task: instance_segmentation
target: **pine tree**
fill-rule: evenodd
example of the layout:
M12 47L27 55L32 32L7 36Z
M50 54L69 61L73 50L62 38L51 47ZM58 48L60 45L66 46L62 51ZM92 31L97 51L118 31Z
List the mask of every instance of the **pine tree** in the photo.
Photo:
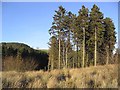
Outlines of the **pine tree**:
M64 32L64 24L63 26L64 19L66 12L65 8L64 8L61 6L60 5L58 11L55 11L56 14L55 14L53 18L54 20L52 24L52 26L49 31L51 35L52 33L54 35L58 38L59 44L59 53L58 58L59 62L58 60L59 64L58 67L60 70L61 62L61 42L62 36Z
M99 8L95 5L93 5L93 7L91 10L90 15L88 8L87 8L83 5L81 9L79 11L77 17L76 15L66 11L61 5L58 10L59 11L55 11L55 14L53 18L54 22L53 20L52 26L49 31L50 34L52 34L52 36L50 40L50 64L52 69L57 68L54 66L58 66L59 69L65 67L83 67L88 66L92 64L95 66L98 64L102 64L106 63L107 65L110 61L110 59L109 57L113 55L113 53L114 45L116 41L115 32L115 28L114 24L110 18L103 18L103 15ZM107 60L105 61L104 57L105 55L107 56ZM54 64L57 62L58 62L58 64ZM57 52L57 57L56 55Z
M73 22L71 26L72 28L71 32L72 30L72 35L74 46L74 50L76 54L75 56L77 57L74 57L74 63L77 63L74 65L73 63L74 67L78 67L79 59L78 61L79 57L78 59L79 54L78 56L79 47L78 49L79 45L79 42L78 44L79 41L78 42L79 33L80 30L79 29L80 27L78 19L76 15L73 16ZM81 33L81 32L80 31L80 33ZM75 62L75 60L76 60L76 61Z
M106 64L110 63L109 62L109 57L111 56L114 49L114 46L116 42L115 29L115 27L111 19L109 18L105 18L104 21L104 26L105 30L104 35L104 42L106 42L102 44L105 45L107 57Z
M97 61L98 57L97 56L99 49L98 47L102 45L103 39L103 34L104 36L103 31L104 30L103 23L103 15L101 11L100 13L100 9L94 4L92 10L91 8L90 17L90 31L91 29L90 33L91 31L90 41L92 41L92 45L95 46L94 49L94 66L96 66ZM93 43L94 41L94 45Z
M58 68L55 66L58 66L58 41L56 37L54 36L53 35L50 39L50 44L49 42L50 47L49 52L49 66L51 66L52 71L54 68Z
M65 45L66 43L65 48L65 55L66 67L68 67L68 58L71 57L70 54L72 51L71 39L72 31L71 33L71 28L73 17L73 16L72 12L67 12L67 13L64 19L65 19L64 23L65 27L65 38L64 36L65 40Z
M86 37L86 33L88 29L88 24L89 20L88 13L88 8L85 8L84 4L82 7L83 8L79 10L79 14L77 18L78 21L76 22L80 23L77 25L81 26L79 28L78 34L77 32L78 36L78 40L81 46L82 47L78 46L80 47L78 48L82 48L82 54L83 52L82 57L82 67L85 67L85 50L86 44L85 46L86 42L86 39L85 41Z

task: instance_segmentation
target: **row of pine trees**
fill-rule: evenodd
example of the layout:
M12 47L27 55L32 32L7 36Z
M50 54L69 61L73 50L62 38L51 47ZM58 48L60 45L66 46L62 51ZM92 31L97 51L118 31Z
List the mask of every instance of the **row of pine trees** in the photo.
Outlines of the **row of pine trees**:
M49 33L51 36L49 43L50 48L49 49L49 61L48 65L49 69L53 69L70 68L75 68L92 66L108 64L112 62L112 58L113 54L114 46L116 42L116 38L115 33L116 35L114 23L111 18L107 17L104 18L104 16L100 9L97 5L93 5L91 11L83 5L81 9L79 10L77 15L69 11L67 11L61 6L58 7L60 8L56 11L55 12L55 16L54 14L52 25L49 31Z

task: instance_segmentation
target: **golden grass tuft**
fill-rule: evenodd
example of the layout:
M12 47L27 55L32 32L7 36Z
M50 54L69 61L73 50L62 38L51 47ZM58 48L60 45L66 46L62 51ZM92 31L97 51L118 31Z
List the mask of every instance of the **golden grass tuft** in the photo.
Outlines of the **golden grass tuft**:
M79 68L73 69L66 69L47 71L45 72L41 70L40 71L36 71L18 72L14 71L2 72L2 76L1 75L0 77L2 77L2 83L3 88L117 88L118 86L118 81L117 83L118 77L118 66L113 64L114 65L110 64L112 65L99 66L93 67L95 66L83 68L77 69Z

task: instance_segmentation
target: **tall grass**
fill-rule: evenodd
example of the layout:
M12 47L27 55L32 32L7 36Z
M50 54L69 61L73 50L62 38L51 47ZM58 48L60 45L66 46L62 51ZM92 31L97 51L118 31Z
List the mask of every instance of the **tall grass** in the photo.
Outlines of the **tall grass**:
M20 72L12 71L2 72L2 84L3 88L117 88L118 86L118 81L117 83L118 77L118 70L117 65L109 65L105 66L101 66L93 67L78 69L65 69L59 70L45 71L47 72L42 71L38 71Z

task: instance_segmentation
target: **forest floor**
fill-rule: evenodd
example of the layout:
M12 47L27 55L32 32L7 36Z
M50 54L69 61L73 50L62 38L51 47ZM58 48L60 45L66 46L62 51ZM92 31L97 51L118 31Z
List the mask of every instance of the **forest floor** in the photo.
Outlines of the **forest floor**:
M75 69L69 69L53 70L49 72L50 71L41 71L43 70L37 71L19 72L13 71L4 72L0 73L0 74L2 78L2 87L5 88L117 88L118 86L118 65L114 64L110 64L112 65L99 66L93 67L93 66L85 68Z

